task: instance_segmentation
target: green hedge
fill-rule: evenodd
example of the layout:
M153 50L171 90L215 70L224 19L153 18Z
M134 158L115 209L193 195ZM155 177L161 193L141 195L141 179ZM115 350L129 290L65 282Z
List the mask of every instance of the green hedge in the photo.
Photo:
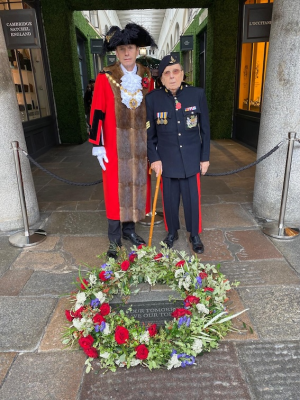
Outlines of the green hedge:
M204 10L200 11L192 23L184 33L184 35L193 35L194 39L193 62L193 74L192 81L195 86L199 86L199 34L207 27L206 69L206 92L210 113L211 134L213 139L227 138L231 138L233 108L234 104L235 84L236 52L237 51L236 42L238 31L238 0L214 0L211 4L208 10L208 17L199 26L199 17ZM173 51L180 51L180 44L177 44ZM183 61L182 52L181 54L181 62Z

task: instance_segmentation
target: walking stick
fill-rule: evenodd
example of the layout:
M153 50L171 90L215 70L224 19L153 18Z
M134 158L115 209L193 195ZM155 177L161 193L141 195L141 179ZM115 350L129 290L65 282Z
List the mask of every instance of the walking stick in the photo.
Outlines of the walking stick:
M150 229L148 245L149 247L151 246L153 230L155 217L156 206L158 194L159 186L160 184L161 172L159 172L156 182L155 193L153 202L152 215Z

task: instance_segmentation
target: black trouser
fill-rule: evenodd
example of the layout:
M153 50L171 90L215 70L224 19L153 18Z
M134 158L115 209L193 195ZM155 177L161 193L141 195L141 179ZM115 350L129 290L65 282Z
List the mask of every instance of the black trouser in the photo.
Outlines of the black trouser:
M120 246L121 242L121 231L126 234L130 234L134 232L135 232L135 223L131 221L122 223L122 231L121 228L121 221L117 220L108 219L108 236L109 240L118 243Z
M180 228L179 217L179 213L180 195L181 195L183 204L186 226L186 230L190 232L191 236L195 236L201 232L201 219L200 196L200 179L199 182L199 187L197 181L200 177L196 175L190 177L181 179L163 177L162 181L163 183L163 197L164 213L168 232L173 234Z

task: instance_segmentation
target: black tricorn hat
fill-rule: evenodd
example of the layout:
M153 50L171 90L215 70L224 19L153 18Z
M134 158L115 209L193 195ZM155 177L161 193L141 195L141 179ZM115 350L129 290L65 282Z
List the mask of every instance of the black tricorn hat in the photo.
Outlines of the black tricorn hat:
M115 50L117 46L124 45L133 44L139 47L145 47L150 46L154 48L158 48L154 40L147 30L141 26L134 23L128 23L122 31L118 26L112 26L107 32L105 36L103 47L103 54Z

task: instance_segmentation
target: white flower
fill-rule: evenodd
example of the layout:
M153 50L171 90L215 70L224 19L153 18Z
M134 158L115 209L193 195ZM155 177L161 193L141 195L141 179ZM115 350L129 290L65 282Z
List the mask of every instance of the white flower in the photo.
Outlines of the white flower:
M175 272L175 278L179 278L178 277L183 275L184 273L184 271L181 267L179 270L178 268Z
M145 276L145 281L146 281L150 284L148 285L152 285L151 280L148 276L146 278Z
M103 331L103 333L104 335L108 335L110 332L110 328L108 323L105 323L105 327Z
M90 274L89 277L89 282L92 286L93 285L97 282L97 278L95 274Z
M197 304L196 303L196 307L199 313L202 313L209 314L209 310L206 308L204 304L199 304L201 303Z
M83 324L81 320L82 319L76 318L74 318L72 322L74 327L79 331L82 331L84 328Z
M78 292L76 296L77 302L79 304L83 305L86 299L86 294L83 292Z
M132 359L130 363L130 366L136 366L140 364L142 360L136 359Z
M115 363L120 367L125 367L126 366L126 362L123 361L119 359L117 359L116 361L115 359Z
M144 332L140 337L140 343L144 343L149 344L150 336L149 332L148 330Z
M177 354L174 354L168 362L167 367L168 370L171 370L173 368L177 368L181 366L181 361L178 360Z
M99 292L95 294L95 297L99 300L101 304L104 302L106 297L103 293L104 292L99 291Z
M110 353L108 352L103 352L105 353L100 353L99 356L103 358L108 359L110 355Z
M189 290L190 285L191 283L191 279L189 275L188 274L183 283L183 287L187 290Z
M202 345L202 340L200 339L195 339L193 345L192 344L192 348L197 354L201 353L203 344Z

